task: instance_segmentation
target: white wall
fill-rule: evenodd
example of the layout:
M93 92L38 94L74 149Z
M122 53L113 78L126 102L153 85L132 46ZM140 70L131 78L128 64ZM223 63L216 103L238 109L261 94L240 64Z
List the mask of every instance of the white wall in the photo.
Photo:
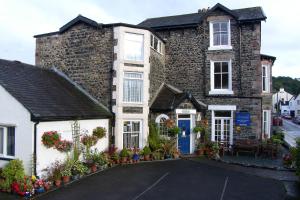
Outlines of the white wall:
M0 87L0 122L1 126L15 126L15 158L22 159L27 174L31 174L32 163L33 147L33 122L30 121L30 114L25 107L21 104L12 96L1 86ZM8 161L4 161L0 159L0 167L2 167L9 162Z
M37 174L40 175L42 170L48 167L49 165L57 160L65 160L67 153L62 153L53 148L47 148L41 143L41 138L44 132L51 131L56 131L61 134L61 138L72 141L72 133L71 124L75 121L56 121L52 122L42 122L38 124L37 129ZM93 148L97 148L100 152L101 151L107 150L109 143L108 135L109 125L109 119L97 119L93 120L80 120L78 121L80 125L81 133L82 134L86 133L91 135L94 128L99 127L103 127L107 130L106 137L102 138L98 142Z
M149 61L150 53L150 33L148 30L138 29L120 26L114 28L114 38L118 40L117 46L114 47L114 53L117 53L117 60L114 61L113 67L116 72L116 76L113 81L113 84L116 85L116 92L113 92L112 98L116 100L116 106L113 106L113 111L116 115L115 124L115 143L119 150L123 148L123 121L130 120L138 120L142 121L142 131L139 142L140 148L144 147L147 143L148 131L149 97L149 88L150 80L149 82L150 65ZM124 71L143 72L143 102L139 104L131 103L123 103L123 79ZM144 36L144 61L138 62L130 62L137 64L143 64L144 67L125 66L124 53L124 37L126 32L141 34ZM131 107L143 107L143 114L123 114L123 108L123 107Z
M272 102L273 110L274 114L276 112L275 105L277 103L281 100L283 99L285 101L289 101L293 96L293 95L287 92L282 88L279 89L281 90L276 93L272 95Z

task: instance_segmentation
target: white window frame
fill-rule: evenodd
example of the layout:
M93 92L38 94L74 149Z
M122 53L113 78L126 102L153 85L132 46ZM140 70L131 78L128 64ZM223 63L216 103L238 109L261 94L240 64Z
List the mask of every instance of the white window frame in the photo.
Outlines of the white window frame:
M297 105L300 105L300 100L297 100Z
M142 72L136 72L128 71L124 71L123 82L123 103L127 103L130 104L134 103L135 104L143 104L144 98L144 73ZM124 85L125 79L137 80L141 80L142 82L142 84L141 89L142 87L141 96L141 101L125 101L124 98L125 98L124 89L125 86ZM127 73L136 74L141 74L141 78L135 78L125 77L126 72Z
M124 134L129 132L124 132L124 123L126 122L130 122L132 128L132 123L135 122L139 122L140 126L139 134L138 137L139 137L138 144L138 148L142 148L143 145L142 144L143 129L143 125L142 120L136 120L128 119L124 119L122 123L122 132L123 136L122 134L123 140L123 148L125 148L124 143ZM131 133L130 131L131 135L133 132L131 127Z
M271 110L263 110L262 115L262 133L267 135L268 138L270 138L271 126ZM267 130L264 130L265 125L263 124L266 123ZM265 112L266 114L266 120L265 117Z
M162 52L163 44L160 39L155 36L156 35L151 34L150 37L150 47L157 52L161 54L163 54ZM157 49L155 49L154 42L155 38L158 42L157 45Z
M219 110L221 109L215 109L210 112L212 112L211 131L211 141L215 141L215 120L218 119L229 119L230 121L230 132L229 137L230 137L229 141L229 145L232 145L233 143L233 112L234 110L223 109ZM229 117L215 117L215 111L229 111L231 112L231 116ZM222 128L223 130L223 127Z
M14 156L7 155L7 147L8 131L8 127L2 126L0 126L0 128L3 128L4 129L3 142L3 151L2 155L0 152L0 158L8 158L13 159L16 157ZM16 148L16 144L14 141L15 147L14 145L14 149ZM14 150L15 154L17 153Z
M145 46L144 42L145 44L145 39L144 34L137 33L131 32L125 32L124 39L124 60L128 61L139 62L143 62L145 57L145 53L144 50ZM125 46L126 41L125 41L126 39L125 38L127 34L136 35L142 36L143 38L142 42L142 46L141 51L142 59L128 59L126 56L126 44Z
M232 63L231 58L230 60L216 61L210 61L210 89L209 94L215 95L216 94L234 94L232 88ZM220 62L227 62L228 64L228 89L215 89L214 86L214 69L215 65L214 64Z
M270 91L270 73L269 66L267 65L262 65L262 92L265 93L269 93ZM263 81L265 78L265 91L264 88L264 81ZM266 75L264 76L263 74L265 68L265 71Z
M231 29L230 20L220 20L216 21L211 21L209 22L210 38L210 48L209 46L208 50L221 50L232 49L231 42ZM228 45L214 45L213 42L214 37L213 36L213 24L215 24L216 23L227 23L228 35Z

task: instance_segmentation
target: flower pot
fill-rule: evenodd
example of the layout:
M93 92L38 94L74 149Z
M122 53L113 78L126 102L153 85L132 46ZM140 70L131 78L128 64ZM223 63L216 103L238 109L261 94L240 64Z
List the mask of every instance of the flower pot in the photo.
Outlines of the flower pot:
M204 153L204 149L198 149L197 148L196 153L198 156L202 156Z
M55 180L55 182L54 182L56 187L60 187L61 185L61 180Z
M127 157L121 157L121 163L126 163L127 161Z
M50 190L51 187L50 184L44 184L44 187L46 191Z
M150 155L144 155L144 159L145 161L149 161L150 159Z
M179 158L179 154L173 154L174 159L178 159Z
M41 193L45 192L45 189L42 187L35 189L36 194L37 193Z
M97 167L94 163L90 168L92 173L95 173L97 171Z
M70 180L70 176L63 176L62 178L63 180L64 185L65 184L69 182Z

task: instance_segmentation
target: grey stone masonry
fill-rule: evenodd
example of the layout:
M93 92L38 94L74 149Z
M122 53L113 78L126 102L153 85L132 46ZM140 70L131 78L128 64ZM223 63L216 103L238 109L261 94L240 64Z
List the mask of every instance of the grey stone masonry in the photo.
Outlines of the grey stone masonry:
M66 31L60 34L38 37L36 40L36 65L46 68L50 68L54 66L62 71L91 94L93 96L107 107L111 107L111 90L112 76L111 72L113 59L113 31L111 27L98 29L82 23L73 26Z

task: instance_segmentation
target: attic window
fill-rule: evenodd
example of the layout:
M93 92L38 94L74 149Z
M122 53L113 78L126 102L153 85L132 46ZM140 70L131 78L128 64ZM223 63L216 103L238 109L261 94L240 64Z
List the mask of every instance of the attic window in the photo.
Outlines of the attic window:
M216 21L210 22L210 50L219 49L232 49L231 44L230 23L229 19L228 21Z

